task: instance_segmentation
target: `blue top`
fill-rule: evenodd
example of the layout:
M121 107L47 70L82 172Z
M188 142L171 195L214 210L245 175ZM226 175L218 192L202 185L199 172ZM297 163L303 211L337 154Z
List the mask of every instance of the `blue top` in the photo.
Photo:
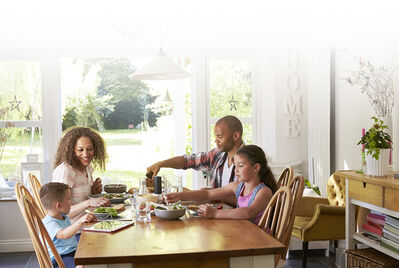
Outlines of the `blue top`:
M65 220L60 220L52 217L48 215L45 216L42 221L48 232L50 237L54 243L57 250L60 255L64 255L72 252L76 250L78 242L75 236L68 239L57 239L56 236L59 231L66 228L70 226L71 224L70 220L68 216L63 214ZM54 256L49 247L48 246L48 250L52 261L54 260Z

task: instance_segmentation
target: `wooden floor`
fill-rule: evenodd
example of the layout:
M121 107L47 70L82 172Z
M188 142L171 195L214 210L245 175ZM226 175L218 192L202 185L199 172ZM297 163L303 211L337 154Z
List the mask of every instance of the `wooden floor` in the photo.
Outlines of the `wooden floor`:
M37 261L36 256L34 252L19 252L17 253L0 253L0 268L39 268ZM335 267L335 257L332 253L329 257L324 257L324 250L310 250L308 259L308 263L307 268L330 268ZM302 256L300 251L291 251L290 256L286 263L284 267L302 267Z

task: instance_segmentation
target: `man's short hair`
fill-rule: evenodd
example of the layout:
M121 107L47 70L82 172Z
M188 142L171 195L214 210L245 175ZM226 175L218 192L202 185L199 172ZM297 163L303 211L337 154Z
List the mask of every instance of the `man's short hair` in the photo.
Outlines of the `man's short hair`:
M51 209L55 202L62 202L66 191L70 188L69 185L63 183L57 182L51 182L42 186L40 190L40 198L43 205L45 209Z
M243 127L241 121L236 117L232 115L228 115L221 118L216 122L216 125L225 124L232 133L237 132L239 132L242 137L243 129Z

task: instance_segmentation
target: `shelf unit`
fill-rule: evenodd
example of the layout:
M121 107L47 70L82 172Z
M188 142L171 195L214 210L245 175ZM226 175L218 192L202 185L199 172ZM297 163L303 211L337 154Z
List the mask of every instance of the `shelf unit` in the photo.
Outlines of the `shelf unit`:
M356 173L355 171L338 171L334 175L346 180L345 194L346 202L346 249L355 249L355 241L360 242L381 252L394 258L399 260L399 254L380 245L380 243L361 234L356 232L355 206L363 207L372 210L377 211L390 216L399 217L399 188L399 179L394 179L393 175L382 178L374 178L370 176Z

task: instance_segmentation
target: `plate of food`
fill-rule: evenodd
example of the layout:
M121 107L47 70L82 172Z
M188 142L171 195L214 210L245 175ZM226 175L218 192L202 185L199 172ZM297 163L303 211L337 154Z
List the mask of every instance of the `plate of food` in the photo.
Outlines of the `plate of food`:
M119 203L123 203L126 199L130 198L133 196L131 194L121 193L101 193L103 194L90 195L89 198L96 198L103 197L110 200L110 202L115 204Z
M129 222L117 221L105 221L103 222L99 222L92 226L83 228L83 230L87 231L104 232L114 232L130 226L134 224L130 221Z
M90 213L94 214L97 218L114 217L118 215L119 213L117 209L113 207L99 207L95 208L89 208L85 210L86 213Z

